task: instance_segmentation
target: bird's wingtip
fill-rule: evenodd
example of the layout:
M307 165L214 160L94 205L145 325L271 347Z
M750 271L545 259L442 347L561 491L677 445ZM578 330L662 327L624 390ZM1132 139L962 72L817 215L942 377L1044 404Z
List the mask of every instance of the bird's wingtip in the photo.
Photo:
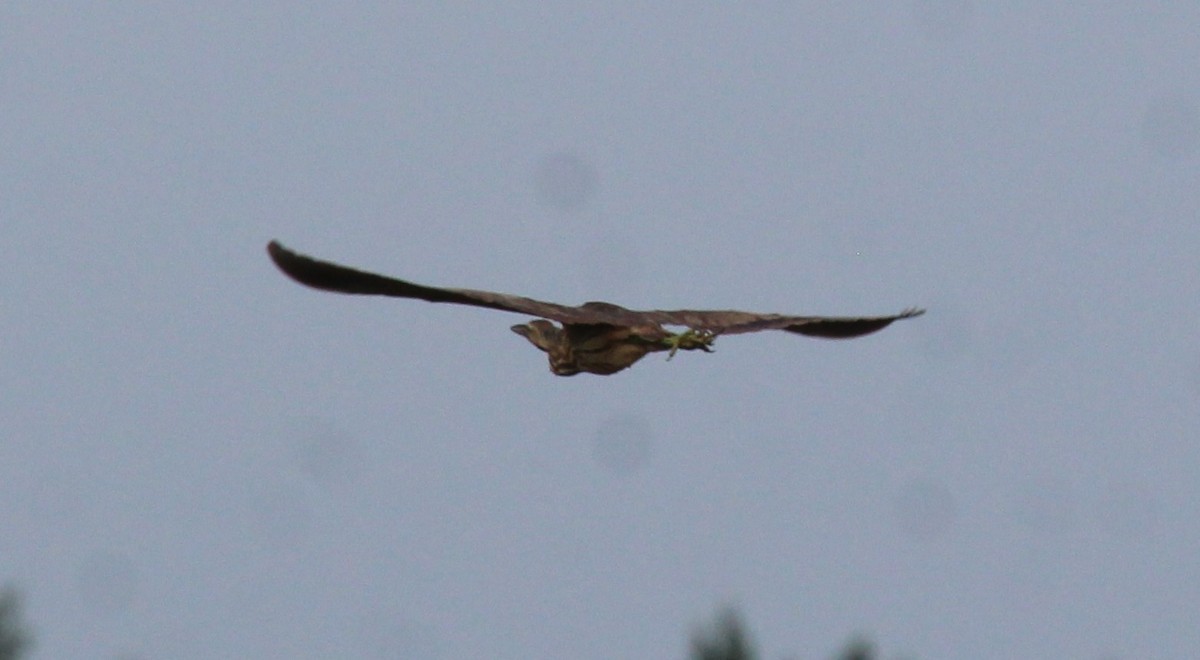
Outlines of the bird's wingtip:
M284 261L294 260L298 255L294 252L286 247L276 239L271 239L266 246L266 250L271 259L282 268Z

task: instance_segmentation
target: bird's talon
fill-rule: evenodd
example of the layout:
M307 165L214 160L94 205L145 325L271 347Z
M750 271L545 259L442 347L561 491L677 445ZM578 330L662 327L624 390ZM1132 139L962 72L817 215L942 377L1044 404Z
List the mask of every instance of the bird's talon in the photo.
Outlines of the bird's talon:
M689 329L684 332L672 334L663 340L666 345L670 347L667 360L671 360L679 350L701 350L707 353L713 352L711 345L716 338L712 331Z

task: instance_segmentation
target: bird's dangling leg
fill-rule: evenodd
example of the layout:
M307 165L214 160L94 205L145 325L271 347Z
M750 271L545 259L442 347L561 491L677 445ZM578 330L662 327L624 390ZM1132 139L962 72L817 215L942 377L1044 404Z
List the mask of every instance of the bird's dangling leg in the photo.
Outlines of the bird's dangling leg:
M668 360L672 359L678 350L701 350L707 353L713 352L712 345L716 338L715 334L707 330L688 329L684 332L672 334L662 340L665 345L669 347Z

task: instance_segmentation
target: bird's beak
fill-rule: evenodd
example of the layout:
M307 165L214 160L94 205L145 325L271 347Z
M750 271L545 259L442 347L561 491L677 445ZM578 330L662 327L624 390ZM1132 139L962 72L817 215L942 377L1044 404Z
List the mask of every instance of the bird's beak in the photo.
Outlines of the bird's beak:
M528 324L519 324L511 327L512 331L524 337L536 347L544 351L549 351L551 347L557 344L561 334L553 325L545 321L534 321Z

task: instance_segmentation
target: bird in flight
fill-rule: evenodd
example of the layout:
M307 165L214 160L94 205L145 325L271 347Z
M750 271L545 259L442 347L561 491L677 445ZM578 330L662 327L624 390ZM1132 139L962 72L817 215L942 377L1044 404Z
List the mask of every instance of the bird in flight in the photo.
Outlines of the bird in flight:
M777 330L823 338L852 338L878 331L897 320L919 316L925 311L914 307L892 316L848 317L794 316L726 310L633 311L607 302L589 302L573 307L519 296L479 290L431 287L323 261L290 250L274 240L266 248L277 267L295 281L313 288L342 293L419 299L431 302L453 303L520 313L540 317L525 324L514 325L510 328L548 355L551 372L562 377L584 372L608 376L627 368L649 353L667 351L669 360L680 350L712 352L712 344L718 336L770 330ZM687 329L677 333L666 330L663 326L679 326Z

